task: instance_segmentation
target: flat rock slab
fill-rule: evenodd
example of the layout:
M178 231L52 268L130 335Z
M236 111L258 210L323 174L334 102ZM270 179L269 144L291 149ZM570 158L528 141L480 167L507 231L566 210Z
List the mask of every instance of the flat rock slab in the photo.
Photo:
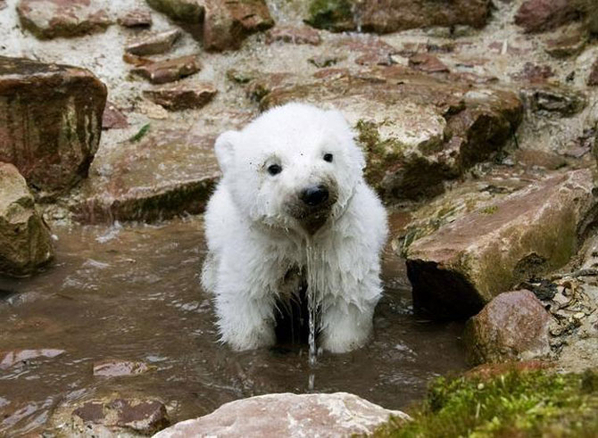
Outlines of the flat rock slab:
M13 163L31 186L43 192L63 192L70 188L86 175L99 144L102 124L102 116L106 102L107 90L104 84L87 70L63 65L47 64L20 58L0 57L0 161Z
M321 38L319 32L312 28L305 26L301 27L285 26L277 26L266 33L266 43L271 44L275 42L281 42L302 45L300 44L319 45L321 42Z
M147 64L141 65L133 69L132 73L136 74L145 78L154 84L161 84L173 82L198 72L201 68L201 63L195 55L186 56L155 62L148 62Z
M259 78L249 83L248 90L252 98L259 100L261 110L297 100L325 107L340 108L350 123L356 128L357 138L366 152L368 164L365 175L369 183L386 199L391 201L422 198L442 193L444 181L456 178L473 165L487 159L501 148L521 121L523 105L516 93L498 88L477 85L449 74L439 78L398 66L373 68L354 75L338 69L330 69L330 76L324 75L324 69L314 82L299 82L291 76L282 74Z
M550 353L549 334L549 325L552 318L543 305L533 293L527 290L520 290L500 294L485 306L483 310L468 321L464 335L468 360L471 364L496 363L520 360L528 360L535 357L545 356Z
M205 135L176 131L159 131L149 134L138 142L125 142L98 155L89 178L82 186L83 202L74 208L78 219L86 223L110 223L114 221L138 220L153 221L169 218L184 213L201 213L220 175L213 148L216 135Z
M596 206L596 199L593 194L594 183L591 171L583 169L556 175L522 189L483 209L467 213L440 227L437 231L412 243L406 251L408 277L413 287L414 307L423 309L437 317L455 319L470 317L480 311L484 305L497 295L514 287L518 282L541 275L565 265L576 251Z
M103 6L92 0L18 0L17 9L23 27L31 32L40 39L49 39L57 37L71 37L104 31L112 22Z
M456 0L439 7L438 2L434 0L422 0L418 1L406 0L367 0L355 2L350 0L327 1L317 0L310 1L309 14L305 22L315 27L335 31L359 30L365 32L387 33L416 28L435 26L444 26L467 25L479 28L483 27L489 18L491 4L490 0Z
M409 417L402 412L388 410L352 394L344 393L322 394L305 394L301 395L282 393L254 397L225 404L207 416L181 422L156 434L153 438L179 438L197 436L240 437L250 437L257 436L266 438L297 437L352 436L372 433L376 427L388 421L391 415L400 421L409 421Z
M38 268L48 263L54 257L54 250L49 229L35 208L34 199L28 188L25 180L12 164L0 162L0 274L6 274L16 276L25 276L31 274ZM0 368L5 364L7 359L3 358Z
M212 83L202 82L189 84L178 84L174 86L170 86L146 90L143 91L144 96L153 102L169 110L180 110L196 108L201 108L210 102L217 93L217 90Z
M141 35L134 41L130 43L125 47L125 51L136 56L144 56L160 54L164 53L170 50L182 34L182 31L178 29L174 29L154 34Z
M147 9L134 9L126 12L121 15L117 20L118 24L124 27L131 28L141 28L150 27L153 23L151 12Z
M26 349L24 350L17 350L6 352L0 352L0 369L7 369L20 364L24 364L29 361L41 358L53 358L61 355L65 353L65 350L57 349Z
M132 376L142 374L150 370L150 368L147 364L143 362L120 360L104 360L104 361L93 363L93 375L97 377L113 377Z

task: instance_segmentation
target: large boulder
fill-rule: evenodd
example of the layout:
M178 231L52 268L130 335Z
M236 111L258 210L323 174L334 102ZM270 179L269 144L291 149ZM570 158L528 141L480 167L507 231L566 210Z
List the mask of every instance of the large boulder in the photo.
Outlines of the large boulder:
M155 9L167 15L173 19L184 23L193 24L201 24L205 13L204 0L147 0L148 4Z
M197 436L242 437L258 436L266 438L291 437L348 436L370 434L380 425L387 422L392 415L399 422L409 421L409 417L405 413L385 409L359 397L348 393L318 394L305 394L299 395L287 393L258 396L227 403L211 414L199 418L181 422L156 434L153 438L168 438Z
M14 164L32 187L43 192L55 193L67 190L87 175L88 168L98 148L107 93L105 85L87 70L70 66L42 63L26 59L0 57L0 161L10 162Z
M335 31L358 30L368 32L387 33L416 28L435 26L442 26L469 25L480 29L485 25L489 17L491 4L490 0L457 0L449 2L440 6L436 0L422 0L418 1L406 0L365 0L361 1L349 0L312 0L309 7L309 16L305 21L315 27Z
M107 13L100 2L89 0L19 0L17 11L23 27L31 32L40 39L49 39L57 37L73 37L91 33L104 31L112 22Z
M54 252L50 232L40 215L36 211L33 197L29 191L25 180L13 165L0 162L0 274L6 274L16 276L25 276L31 274L38 268L46 264L53 258Z
M579 18L580 12L578 7L579 3L571 0L525 0L515 15L515 23L524 28L526 32L539 32L549 30Z
M538 299L533 293L527 290L519 290L500 294L485 306L483 310L468 321L464 336L468 360L471 364L496 363L523 359L527 360L535 357L547 355L550 351L549 334L549 326L552 318Z
M411 243L406 250L407 272L413 288L414 307L425 310L438 317L455 319L469 317L479 312L486 303L499 294L509 290L522 281L539 276L565 265L576 252L589 224L595 221L597 203L594 194L594 181L590 170L582 169L556 175L530 185L483 208L464 213L441 226L434 232Z
M488 86L480 86L453 76L436 77L398 67L380 67L357 74L342 72L326 78L304 83L294 83L286 77L273 75L269 84L269 78L256 80L249 84L249 90L259 101L262 110L291 101L298 100L325 107L340 108L356 130L357 138L366 152L368 164L365 177L384 198L391 201L420 198L441 193L443 189L443 181L456 178L473 165L487 159L504 145L521 121L523 104L515 93Z

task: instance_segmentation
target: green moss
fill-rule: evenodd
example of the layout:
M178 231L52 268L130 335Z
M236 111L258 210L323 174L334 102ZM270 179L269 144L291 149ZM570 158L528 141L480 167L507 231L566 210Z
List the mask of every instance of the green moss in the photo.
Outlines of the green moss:
M497 212L498 210L498 206L494 205L490 206L489 206L482 209L481 210L480 212L483 214L491 215Z
M377 437L532 437L585 437L598 436L598 386L596 373L588 371L583 375L561 375L538 371L528 372L510 371L504 374L487 379L474 378L438 379L432 385L425 401L412 415L414 421L402 426L392 421L379 429L373 436Z
M309 6L309 17L304 21L314 27L334 31L343 31L356 29L353 20L353 11L352 13L353 0L312 0Z
M135 135L130 138L129 139L130 142L137 142L143 138L149 131L150 127L149 123L142 126L142 127Z

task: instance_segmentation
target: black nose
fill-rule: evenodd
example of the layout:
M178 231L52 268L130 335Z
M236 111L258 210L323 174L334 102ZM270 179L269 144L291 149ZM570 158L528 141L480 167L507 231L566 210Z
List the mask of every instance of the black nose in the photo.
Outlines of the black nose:
M301 193L300 198L304 203L312 207L317 206L321 204L326 201L329 197L329 193L328 189L324 186L320 185L321 186L313 186L306 189Z

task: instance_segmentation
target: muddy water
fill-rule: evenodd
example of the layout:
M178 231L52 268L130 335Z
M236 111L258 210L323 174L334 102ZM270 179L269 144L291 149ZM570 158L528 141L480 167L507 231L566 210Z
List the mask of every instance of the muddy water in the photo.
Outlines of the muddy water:
M22 280L0 279L0 352L24 349L60 349L66 352L56 357L33 359L7 368L0 365L0 437L44 430L53 410L62 403L119 392L126 396L158 397L167 403L176 421L209 413L223 403L243 397L272 392L307 392L310 372L314 373L315 392L349 391L389 408L403 408L423 395L427 382L434 376L465 368L458 338L462 327L455 323L440 324L420 319L412 314L403 264L389 254L385 255L384 272L386 295L376 311L374 340L361 350L348 354L319 356L314 370L308 364L308 345L235 353L218 343L210 298L199 286L199 270L205 251L201 221L197 219L175 220L162 226L92 227L57 228L57 260L53 267L35 278ZM104 378L92 376L93 364L104 359L141 360L151 366L151 371L135 376Z

